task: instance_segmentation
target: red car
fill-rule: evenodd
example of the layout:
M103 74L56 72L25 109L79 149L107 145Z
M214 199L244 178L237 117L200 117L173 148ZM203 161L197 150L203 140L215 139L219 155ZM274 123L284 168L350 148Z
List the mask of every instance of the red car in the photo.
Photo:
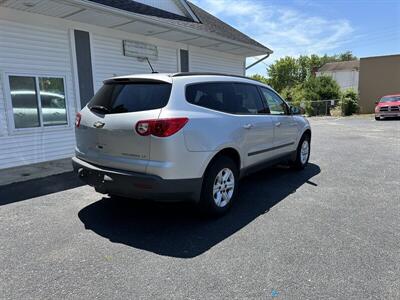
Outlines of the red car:
M400 94L396 94L392 95L389 95L383 96L380 100L376 102L375 113L375 120L381 120L381 118L392 117L400 117Z

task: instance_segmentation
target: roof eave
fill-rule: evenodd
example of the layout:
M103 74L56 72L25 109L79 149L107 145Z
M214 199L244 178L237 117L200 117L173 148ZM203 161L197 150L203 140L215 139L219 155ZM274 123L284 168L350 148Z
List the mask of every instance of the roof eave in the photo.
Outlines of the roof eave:
M217 41L230 43L231 44L248 49L249 50L241 54L237 54L241 56L250 57L268 54L272 54L274 52L272 50L266 47L260 47L231 39L223 37L219 35L209 32L201 31L183 26L177 24L173 24L167 21L163 21L158 18L127 11L105 5L97 3L92 2L88 0L68 0L68 2L73 2L79 5L85 6L94 9L101 10L128 17L133 17L139 20L152 23L158 25L163 26L200 37L204 37L212 39ZM229 50L225 52L230 53ZM183 43L187 42L182 41Z

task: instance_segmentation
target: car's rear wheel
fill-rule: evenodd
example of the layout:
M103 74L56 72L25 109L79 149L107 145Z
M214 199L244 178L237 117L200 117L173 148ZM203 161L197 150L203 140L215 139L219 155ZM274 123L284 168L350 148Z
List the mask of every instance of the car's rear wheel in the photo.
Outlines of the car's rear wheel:
M228 157L222 156L215 159L207 169L204 175L204 177L201 197L199 205L204 213L211 215L222 215L229 209L237 197L238 187L238 173L239 175L238 167L233 160Z
M307 165L309 160L311 147L310 144L311 139L309 134L305 133L300 140L296 152L296 157L294 161L292 162L292 166L296 169L300 170L304 169Z

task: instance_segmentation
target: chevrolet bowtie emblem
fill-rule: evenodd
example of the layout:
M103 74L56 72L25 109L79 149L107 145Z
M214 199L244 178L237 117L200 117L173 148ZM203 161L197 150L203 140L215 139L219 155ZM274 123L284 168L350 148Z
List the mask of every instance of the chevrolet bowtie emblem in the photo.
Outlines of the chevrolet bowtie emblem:
M105 123L103 122L98 121L96 122L92 125L96 128L100 128L104 127Z

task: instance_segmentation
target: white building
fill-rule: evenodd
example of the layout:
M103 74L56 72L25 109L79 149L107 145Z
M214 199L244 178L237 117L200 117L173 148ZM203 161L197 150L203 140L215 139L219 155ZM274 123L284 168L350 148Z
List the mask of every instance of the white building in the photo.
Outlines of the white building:
M151 72L147 62L137 56L147 56L155 70L159 72L197 71L226 73L244 75L246 57L267 54L272 51L189 2L184 0L165 0L161 1L143 0L55 0L0 0L0 169L15 166L69 157L74 152L74 121L76 112L87 103L105 79L117 75Z
M339 85L342 91L348 89L353 89L358 93L359 71L359 60L355 60L351 61L347 61L328 63L324 65L316 71L316 76L323 76L321 75L331 76Z

